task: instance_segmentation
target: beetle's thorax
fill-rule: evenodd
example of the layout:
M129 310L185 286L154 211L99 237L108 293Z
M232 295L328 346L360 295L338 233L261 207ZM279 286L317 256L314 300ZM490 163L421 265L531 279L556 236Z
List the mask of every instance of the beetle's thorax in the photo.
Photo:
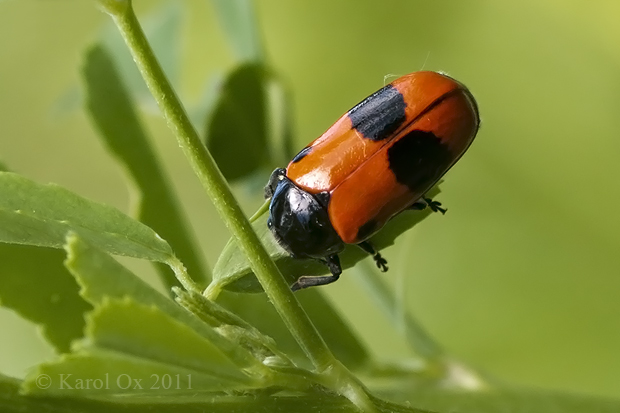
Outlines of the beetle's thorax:
M268 226L281 246L295 257L303 257L320 258L343 251L344 244L334 229L329 219L327 208L328 197L316 196L305 191L300 188L284 175L284 170L276 170L270 181L271 188L267 187L272 194L269 210Z

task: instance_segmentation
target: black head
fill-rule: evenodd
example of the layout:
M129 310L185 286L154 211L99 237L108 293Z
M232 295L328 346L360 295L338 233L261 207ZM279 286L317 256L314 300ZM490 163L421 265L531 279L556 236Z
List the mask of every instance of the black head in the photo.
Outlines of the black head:
M267 223L278 242L290 253L296 257L305 257L320 258L340 252L345 246L330 222L325 203L319 202L318 198L298 187L279 170L275 170L270 183L273 191L269 209L270 213Z

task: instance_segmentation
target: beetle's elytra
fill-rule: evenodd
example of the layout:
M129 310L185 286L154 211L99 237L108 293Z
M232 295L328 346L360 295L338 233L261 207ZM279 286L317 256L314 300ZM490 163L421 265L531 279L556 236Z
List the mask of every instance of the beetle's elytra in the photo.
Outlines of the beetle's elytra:
M399 78L368 97L350 110L322 135L299 152L285 169L275 169L265 191L267 197L271 197L268 224L278 242L294 257L319 259L329 267L331 276L302 277L291 287L295 290L337 281L342 271L338 257L345 244L356 244L373 256L381 270L387 270L386 261L366 240L385 225L387 221L404 210L429 207L435 211L445 212L438 202L425 198L425 194L458 160L471 144L479 128L479 116L476 101L464 85L444 74L422 70Z

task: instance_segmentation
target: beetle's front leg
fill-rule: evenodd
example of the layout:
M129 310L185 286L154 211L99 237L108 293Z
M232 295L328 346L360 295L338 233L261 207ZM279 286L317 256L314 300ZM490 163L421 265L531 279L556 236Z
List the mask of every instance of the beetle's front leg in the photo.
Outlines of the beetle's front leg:
M291 291L297 291L305 288L329 284L338 280L342 272L340 261L338 256L335 254L319 260L327 265L332 275L320 276L301 276L291 287Z

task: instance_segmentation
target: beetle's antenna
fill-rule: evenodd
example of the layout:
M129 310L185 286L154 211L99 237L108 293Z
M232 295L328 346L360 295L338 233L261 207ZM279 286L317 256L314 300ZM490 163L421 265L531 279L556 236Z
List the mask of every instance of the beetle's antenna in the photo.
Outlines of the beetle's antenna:
M427 53L426 57L421 68L420 67L420 71L424 70L425 67L428 60L431 52L430 49Z

